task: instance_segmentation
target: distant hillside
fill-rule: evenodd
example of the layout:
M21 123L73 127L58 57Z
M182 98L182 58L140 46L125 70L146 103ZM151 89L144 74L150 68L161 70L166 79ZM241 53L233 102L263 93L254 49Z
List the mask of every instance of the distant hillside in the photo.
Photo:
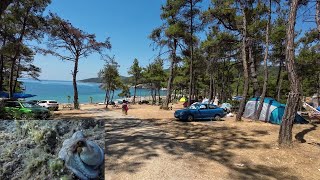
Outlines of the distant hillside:
M101 83L101 79L99 78L90 78L86 79L80 80L80 82L93 83ZM122 78L123 83L124 83L126 84L130 82L131 77L120 76L121 80Z
M80 80L80 82L93 83L101 83L101 79L99 78L90 78L86 79Z

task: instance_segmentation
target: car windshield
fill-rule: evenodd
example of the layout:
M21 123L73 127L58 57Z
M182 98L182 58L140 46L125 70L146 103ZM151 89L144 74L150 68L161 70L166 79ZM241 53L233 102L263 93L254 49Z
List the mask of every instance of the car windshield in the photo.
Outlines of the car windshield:
M24 105L23 106L23 107L28 108L37 107L41 107L37 105L33 105L29 103L25 102L24 102L20 104Z
M198 104L194 104L190 106L189 109L198 109L199 105Z
M57 103L57 101L49 101L49 103Z

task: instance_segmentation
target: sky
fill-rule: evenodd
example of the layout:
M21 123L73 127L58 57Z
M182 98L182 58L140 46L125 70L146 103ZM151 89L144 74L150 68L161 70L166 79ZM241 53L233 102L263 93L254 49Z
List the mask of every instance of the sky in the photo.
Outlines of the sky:
M57 14L64 19L69 20L74 26L87 32L96 34L97 40L102 41L107 37L110 37L112 47L111 51L107 51L108 55L115 56L116 60L120 66L119 71L121 75L128 76L128 70L136 57L139 61L140 65L144 67L153 61L160 51L154 51L152 47L152 42L148 37L154 28L159 27L162 23L160 18L161 10L161 6L166 0L80 0L52 0L52 3L48 6L47 10ZM73 62L61 61L57 57L37 55L36 54L34 64L42 69L40 79L47 80L72 80L71 72L73 68ZM79 70L77 78L79 80L89 78L97 77L97 73L102 69L105 63L96 53L87 57L81 59L79 63ZM307 17L305 12L310 6L301 9L298 13L296 28L304 31L315 25L315 23L302 21ZM165 68L168 68L168 64L165 64ZM313 12L314 7L310 9Z
M127 71L132 64L134 59L137 58L143 67L152 62L158 51L153 51L152 42L148 37L152 30L162 24L160 17L160 9L165 0L77 0L52 0L52 3L48 6L47 10L57 14L64 19L69 20L74 26L87 32L96 34L97 40L102 41L107 37L110 37L112 47L111 51L107 51L108 55L115 57L120 66L119 70L121 75L128 76ZM57 57L49 56L36 55L34 63L43 70L39 79L52 80L72 80L71 70L73 69L73 62L61 61ZM86 58L81 58L79 65L79 72L77 78L79 80L87 78L97 77L98 71L103 68L105 62L101 60L100 55L94 54Z

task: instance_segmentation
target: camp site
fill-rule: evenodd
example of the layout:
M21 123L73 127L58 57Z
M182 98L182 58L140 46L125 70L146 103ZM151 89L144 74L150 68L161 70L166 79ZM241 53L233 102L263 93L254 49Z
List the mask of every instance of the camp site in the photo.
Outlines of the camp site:
M272 0L268 1L254 0L129 0L125 1L43 0L0 0L0 180L22 179L97 180L276 180L320 180L320 0Z

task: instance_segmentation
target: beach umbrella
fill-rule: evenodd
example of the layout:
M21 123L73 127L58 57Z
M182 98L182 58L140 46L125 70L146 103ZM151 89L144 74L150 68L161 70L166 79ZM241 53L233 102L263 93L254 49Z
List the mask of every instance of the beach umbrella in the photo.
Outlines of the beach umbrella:
M178 101L182 102L186 102L186 98L184 97L183 97Z

